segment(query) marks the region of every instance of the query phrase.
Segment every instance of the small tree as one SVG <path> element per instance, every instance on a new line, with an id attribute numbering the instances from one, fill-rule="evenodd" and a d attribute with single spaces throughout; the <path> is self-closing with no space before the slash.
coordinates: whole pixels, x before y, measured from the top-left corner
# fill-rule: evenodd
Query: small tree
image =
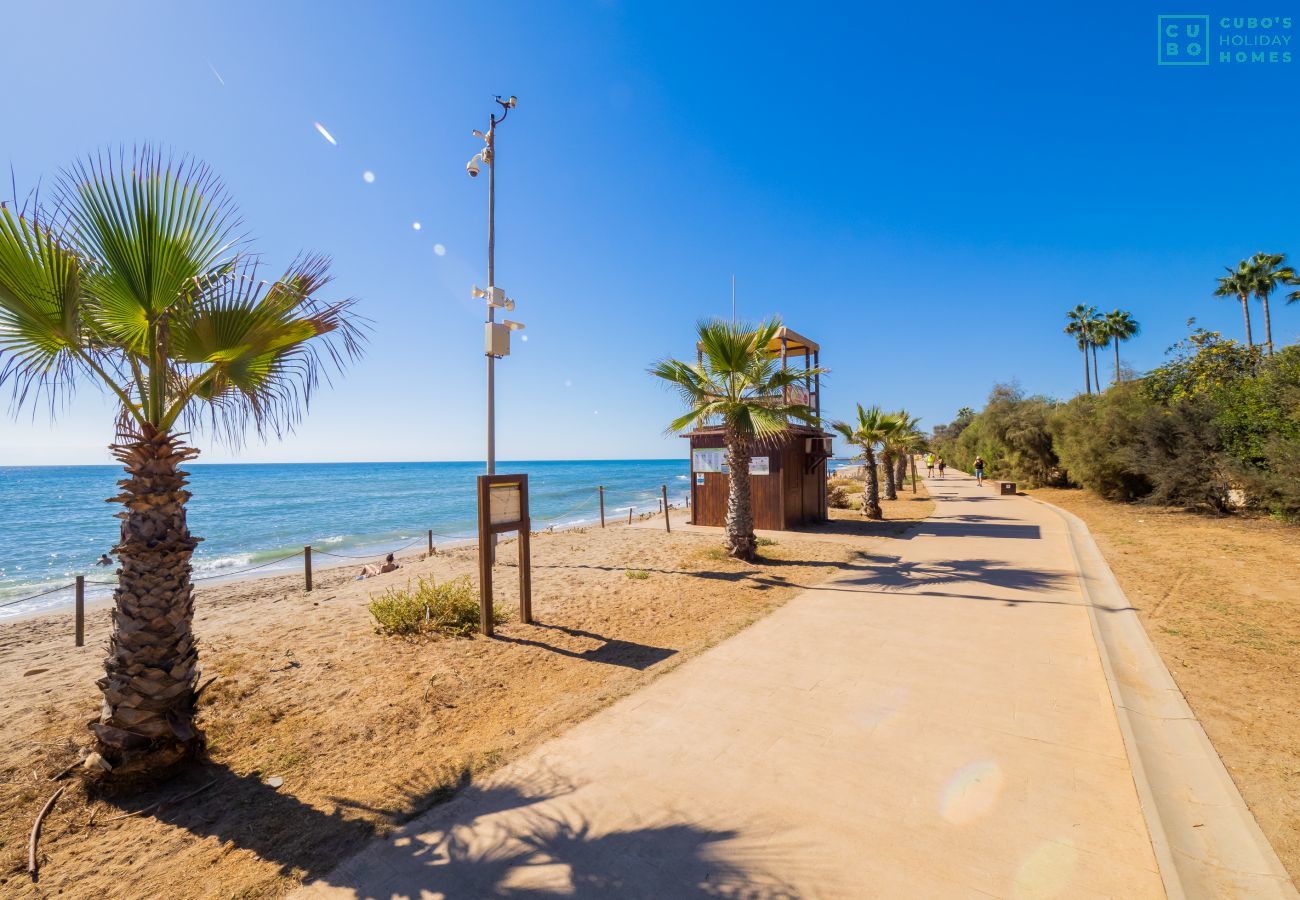
<path id="1" fill-rule="evenodd" d="M 671 422 L 668 429 L 673 432 L 709 425 L 722 425 L 729 475 L 726 545 L 731 557 L 748 561 L 754 559 L 757 543 L 753 529 L 750 461 L 755 444 L 778 437 L 789 429 L 792 420 L 816 425 L 816 413 L 808 404 L 787 402 L 787 390 L 822 370 L 783 368 L 769 348 L 782 325 L 775 318 L 755 326 L 729 323 L 718 319 L 697 323 L 701 360 L 696 364 L 668 358 L 651 367 L 649 373 L 675 387 L 689 411 Z"/>
<path id="2" fill-rule="evenodd" d="M 158 774 L 194 751 L 202 742 L 196 726 L 198 653 L 192 629 L 191 555 L 199 540 L 188 531 L 186 473 L 179 467 L 199 452 L 185 444 L 185 429 L 206 424 L 228 441 L 238 442 L 250 425 L 260 434 L 279 434 L 295 425 L 319 377 L 323 350 L 335 365 L 359 351 L 359 335 L 350 300 L 325 303 L 315 299 L 329 281 L 325 258 L 301 258 L 271 283 L 259 280 L 257 258 L 234 235 L 238 225 L 232 203 L 208 168 L 191 160 L 172 160 L 147 147 L 128 157 L 95 157 L 64 172 L 51 209 L 0 207 L 0 380 L 13 386 L 16 409 L 46 393 L 53 411 L 57 394 L 84 382 L 98 383 L 117 399 L 117 440 L 111 451 L 127 470 L 115 501 L 121 503 L 118 579 L 99 718 L 91 724 L 98 751 L 119 774 Z"/>
<path id="3" fill-rule="evenodd" d="M 899 426 L 895 416 L 883 413 L 877 405 L 867 409 L 857 404 L 857 421 L 851 424 L 843 421 L 833 422 L 832 426 L 846 442 L 858 448 L 863 462 L 865 482 L 863 497 L 863 515 L 872 519 L 882 519 L 883 515 L 880 503 L 876 453 Z"/>

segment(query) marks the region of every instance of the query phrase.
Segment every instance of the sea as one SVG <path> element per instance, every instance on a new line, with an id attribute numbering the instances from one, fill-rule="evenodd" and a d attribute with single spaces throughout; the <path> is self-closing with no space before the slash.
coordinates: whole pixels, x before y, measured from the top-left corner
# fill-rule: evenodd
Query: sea
<path id="1" fill-rule="evenodd" d="M 197 583 L 302 570 L 301 548 L 312 545 L 314 566 L 359 565 L 389 551 L 418 550 L 426 545 L 428 530 L 433 530 L 435 546 L 474 540 L 476 533 L 476 476 L 484 472 L 483 462 L 427 462 L 423 463 L 191 464 L 188 522 L 193 535 L 203 538 L 192 559 Z M 75 592 L 68 586 L 78 574 L 86 577 L 88 601 L 111 596 L 114 568 L 95 565 L 101 554 L 111 551 L 118 537 L 117 505 L 105 501 L 116 494 L 121 468 L 102 466 L 0 467 L 0 620 L 71 608 Z M 498 473 L 527 473 L 533 531 L 578 526 L 599 521 L 597 486 L 604 485 L 606 515 L 610 519 L 659 510 L 662 487 L 666 485 L 670 504 L 682 506 L 688 493 L 689 460 L 499 461 Z"/>

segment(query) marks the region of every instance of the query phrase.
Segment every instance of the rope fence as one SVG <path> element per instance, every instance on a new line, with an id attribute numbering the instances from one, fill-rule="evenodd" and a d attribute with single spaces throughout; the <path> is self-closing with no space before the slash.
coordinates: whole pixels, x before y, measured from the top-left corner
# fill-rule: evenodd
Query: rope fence
<path id="1" fill-rule="evenodd" d="M 375 560 L 410 549 L 426 541 L 429 555 L 435 553 L 434 537 L 453 541 L 473 541 L 472 535 L 446 533 L 428 529 L 424 536 L 392 549 L 364 555 L 340 553 L 306 546 L 301 550 L 273 559 L 232 571 L 222 571 L 191 577 L 192 582 L 235 577 L 281 564 L 303 556 L 305 589 L 312 591 L 312 556 L 319 555 L 345 560 L 362 561 Z M 84 646 L 84 605 L 86 585 L 116 586 L 118 581 L 88 579 L 84 576 L 76 576 L 75 581 L 52 587 L 30 595 L 0 602 L 0 609 L 13 606 L 71 589 L 75 589 L 75 626 L 77 646 Z M 549 522 L 552 529 L 556 522 L 595 505 L 599 510 L 599 525 L 606 528 L 605 490 L 603 485 L 584 494 L 576 504 L 562 511 L 538 520 L 539 524 Z M 653 515 L 664 512 L 666 530 L 671 531 L 670 517 L 666 513 L 675 506 L 667 502 L 667 485 L 663 485 L 655 498 L 658 509 Z M 636 504 L 609 507 L 618 512 L 627 511 L 627 523 L 631 523 Z M 690 506 L 689 496 L 685 506 Z"/>

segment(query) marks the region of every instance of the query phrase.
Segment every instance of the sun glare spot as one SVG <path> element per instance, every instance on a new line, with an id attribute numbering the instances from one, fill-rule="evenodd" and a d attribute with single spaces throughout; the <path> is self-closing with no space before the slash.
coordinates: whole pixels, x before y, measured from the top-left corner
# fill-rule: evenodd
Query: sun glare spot
<path id="1" fill-rule="evenodd" d="M 436 256 L 443 257 L 446 253 L 446 249 L 444 245 L 440 243 L 436 243 L 434 246 L 434 252 Z"/>
<path id="2" fill-rule="evenodd" d="M 369 170 L 365 170 L 362 175 L 363 180 L 367 183 L 373 183 L 375 180 L 375 176 L 373 172 Z"/>
<path id="3" fill-rule="evenodd" d="M 1071 885 L 1078 860 L 1078 851 L 1068 842 L 1045 841 L 1035 848 L 1017 870 L 1013 885 L 1012 896 L 1019 898 L 1050 898 L 1063 895 Z"/>
<path id="4" fill-rule="evenodd" d="M 995 804 L 1003 788 L 1005 779 L 1002 771 L 995 761 L 981 760 L 967 765 L 952 776 L 944 787 L 940 802 L 940 812 L 944 819 L 955 825 L 967 825 L 985 816 Z"/>
<path id="5" fill-rule="evenodd" d="M 413 230 L 420 231 L 422 227 L 421 223 L 418 221 L 412 223 Z"/>

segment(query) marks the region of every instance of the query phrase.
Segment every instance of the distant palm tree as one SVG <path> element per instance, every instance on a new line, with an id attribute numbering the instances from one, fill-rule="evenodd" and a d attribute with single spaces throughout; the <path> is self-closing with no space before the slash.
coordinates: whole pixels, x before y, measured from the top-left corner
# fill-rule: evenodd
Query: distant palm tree
<path id="1" fill-rule="evenodd" d="M 649 373 L 674 386 L 689 410 L 668 425 L 671 432 L 720 423 L 726 444 L 729 479 L 728 506 L 725 524 L 727 551 L 732 557 L 748 561 L 754 559 L 757 543 L 754 533 L 749 461 L 756 443 L 775 438 L 788 430 L 793 420 L 816 425 L 816 412 L 806 404 L 788 402 L 786 390 L 822 370 L 782 368 L 769 348 L 782 324 L 777 318 L 753 326 L 714 319 L 697 323 L 701 361 L 695 364 L 667 358 L 651 367 Z"/>
<path id="2" fill-rule="evenodd" d="M 1103 316 L 1101 322 L 1103 331 L 1109 343 L 1113 343 L 1115 354 L 1115 384 L 1119 383 L 1121 379 L 1119 348 L 1120 342 L 1129 340 L 1140 332 L 1140 325 L 1129 312 L 1116 309 Z"/>
<path id="3" fill-rule="evenodd" d="M 1246 260 L 1241 260 L 1236 269 L 1225 267 L 1226 275 L 1218 278 L 1218 286 L 1213 295 L 1220 297 L 1236 297 L 1241 304 L 1245 325 L 1246 336 L 1248 347 L 1253 347 L 1253 340 L 1250 317 L 1249 298 L 1254 290 L 1255 276 L 1252 267 Z"/>
<path id="4" fill-rule="evenodd" d="M 1064 332 L 1075 337 L 1078 346 L 1083 354 L 1085 366 L 1085 387 L 1088 394 L 1092 394 L 1091 365 L 1089 359 L 1089 351 L 1093 346 L 1096 335 L 1097 312 L 1095 307 L 1079 304 L 1067 312 L 1067 325 Z"/>
<path id="5" fill-rule="evenodd" d="M 315 298 L 329 281 L 324 257 L 301 258 L 270 284 L 259 279 L 257 259 L 234 234 L 238 224 L 232 202 L 207 166 L 145 147 L 132 154 L 92 158 L 65 171 L 51 208 L 0 208 L 0 380 L 13 386 L 16 407 L 46 394 L 52 412 L 59 394 L 86 380 L 107 388 L 118 401 L 116 457 L 127 469 L 116 501 L 122 504 L 115 604 L 98 720 L 91 723 L 98 751 L 118 776 L 160 774 L 201 745 L 196 723 L 198 652 L 194 636 L 191 555 L 199 540 L 188 531 L 185 463 L 199 454 L 185 443 L 186 431 L 205 424 L 231 442 L 239 443 L 247 427 L 277 435 L 297 423 L 326 358 L 338 365 L 359 351 L 360 336 L 350 300 L 323 303 Z"/>
<path id="6" fill-rule="evenodd" d="M 843 421 L 833 422 L 832 426 L 845 441 L 861 451 L 865 481 L 863 497 L 863 514 L 870 519 L 882 519 L 883 514 L 880 504 L 876 452 L 897 428 L 897 418 L 882 412 L 877 405 L 867 409 L 857 404 L 857 421 L 851 424 Z"/>
<path id="7" fill-rule="evenodd" d="M 894 483 L 900 491 L 904 486 L 909 462 L 918 445 L 918 438 L 923 439 L 918 427 L 920 420 L 903 409 L 893 414 L 897 421 L 897 427 L 887 442 L 887 449 L 891 452 L 894 469 Z M 890 498 L 887 493 L 886 499 L 896 499 L 896 496 Z"/>
<path id="8" fill-rule="evenodd" d="M 1257 253 L 1250 261 L 1253 278 L 1253 288 L 1255 295 L 1262 301 L 1265 324 L 1265 341 L 1268 355 L 1273 355 L 1274 347 L 1271 332 L 1271 317 L 1269 305 L 1269 297 L 1279 286 L 1290 283 L 1296 276 L 1296 271 L 1285 263 L 1285 254 Z"/>

